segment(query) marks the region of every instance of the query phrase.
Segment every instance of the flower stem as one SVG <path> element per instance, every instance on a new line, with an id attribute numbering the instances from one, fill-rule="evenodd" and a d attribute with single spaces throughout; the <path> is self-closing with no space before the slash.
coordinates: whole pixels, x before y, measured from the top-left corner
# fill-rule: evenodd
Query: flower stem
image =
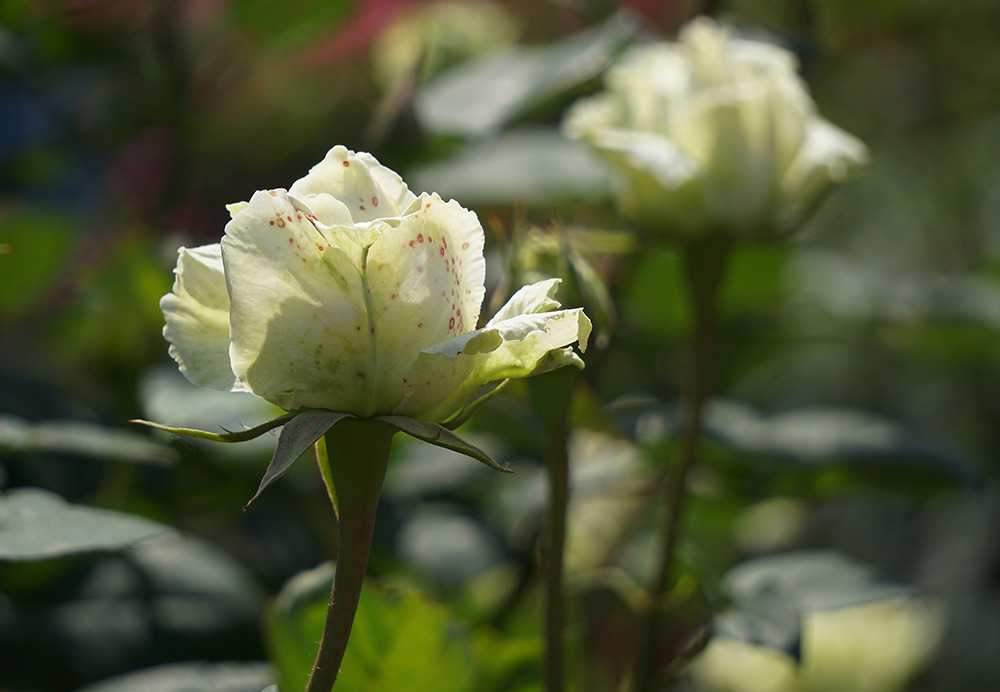
<path id="1" fill-rule="evenodd" d="M 718 298 L 729 256 L 729 242 L 715 236 L 694 241 L 682 247 L 682 266 L 692 314 L 689 338 L 689 367 L 682 381 L 678 421 L 678 437 L 675 455 L 662 482 L 662 519 L 660 527 L 660 550 L 657 567 L 650 588 L 650 609 L 637 663 L 637 690 L 653 689 L 659 629 L 660 609 L 673 566 L 684 502 L 687 473 L 698 457 L 703 428 L 703 409 L 712 389 L 715 374 L 719 341 Z"/>
<path id="2" fill-rule="evenodd" d="M 394 430 L 377 422 L 344 418 L 325 434 L 326 447 L 331 455 L 329 469 L 334 488 L 328 488 L 332 497 L 336 497 L 339 511 L 337 568 L 330 602 L 316 660 L 305 692 L 330 692 L 336 680 L 349 638 L 362 588 L 371 545 L 377 504 L 385 474 Z"/>
<path id="3" fill-rule="evenodd" d="M 544 689 L 548 692 L 562 692 L 564 688 L 564 658 L 563 633 L 565 622 L 565 606 L 563 594 L 563 566 L 568 504 L 568 464 L 569 406 L 578 374 L 576 370 L 566 368 L 532 378 L 529 383 L 535 407 L 542 419 L 546 431 L 543 454 L 548 473 L 549 491 L 545 522 L 540 538 L 540 550 L 542 567 L 545 620 L 544 624 L 545 650 L 543 665 Z"/>

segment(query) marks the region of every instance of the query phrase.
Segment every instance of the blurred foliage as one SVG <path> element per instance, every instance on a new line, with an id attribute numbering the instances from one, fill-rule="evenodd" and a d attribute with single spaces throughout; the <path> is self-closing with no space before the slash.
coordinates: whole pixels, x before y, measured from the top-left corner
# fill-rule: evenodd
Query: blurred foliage
<path id="1" fill-rule="evenodd" d="M 562 276 L 562 304 L 584 304 L 604 339 L 588 352 L 571 410 L 567 652 L 570 684 L 589 692 L 627 688 L 639 622 L 652 606 L 643 587 L 654 567 L 657 479 L 672 455 L 688 313 L 677 252 L 632 238 L 608 203 L 608 174 L 592 156 L 557 136 L 560 114 L 575 97 L 597 88 L 602 72 L 636 34 L 670 35 L 697 9 L 794 49 L 821 113 L 868 143 L 874 163 L 867 175 L 831 193 L 801 234 L 788 243 L 737 247 L 723 292 L 724 350 L 702 458 L 689 477 L 689 498 L 669 602 L 659 604 L 658 669 L 676 690 L 830 689 L 992 692 L 1000 686 L 1000 347 L 1000 76 L 1000 4 L 989 2 L 803 0 L 503 2 L 496 46 L 484 54 L 402 20 L 409 47 L 390 77 L 377 77 L 382 29 L 431 3 L 414 0 L 295 1 L 277 5 L 259 0 L 14 0 L 0 4 L 0 665 L 0 688 L 23 690 L 211 689 L 256 692 L 271 684 L 270 655 L 279 683 L 301 675 L 319 606 L 327 596 L 336 529 L 322 484 L 306 456 L 243 513 L 277 441 L 272 433 L 246 445 L 222 446 L 124 429 L 132 417 L 215 430 L 260 424 L 275 412 L 257 399 L 195 389 L 184 381 L 166 355 L 158 298 L 170 289 L 176 247 L 215 242 L 229 219 L 224 205 L 299 176 L 333 143 L 370 151 L 419 189 L 431 189 L 477 210 L 487 232 L 488 288 L 499 300 L 538 274 Z M 441 689 L 525 692 L 541 689 L 538 542 L 546 494 L 541 421 L 523 383 L 514 383 L 474 415 L 461 434 L 516 471 L 504 478 L 458 455 L 406 439 L 396 443 L 376 528 L 370 575 L 343 680 L 344 689 L 419 689 L 429 675 Z M 703 671 L 714 659 L 745 673 L 724 678 Z M 850 674 L 873 670 L 868 688 Z"/>

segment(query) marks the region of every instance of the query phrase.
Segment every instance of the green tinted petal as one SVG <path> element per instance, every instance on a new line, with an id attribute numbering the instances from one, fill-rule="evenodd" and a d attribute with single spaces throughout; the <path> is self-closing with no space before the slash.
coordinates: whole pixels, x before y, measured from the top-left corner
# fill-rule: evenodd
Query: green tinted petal
<path id="1" fill-rule="evenodd" d="M 397 227 L 385 227 L 368 251 L 365 277 L 370 298 L 375 351 L 377 355 L 376 413 L 391 413 L 403 398 L 406 372 L 422 350 L 462 333 L 476 325 L 484 295 L 485 265 L 483 254 L 484 233 L 476 215 L 454 202 L 444 202 L 435 194 L 420 197 L 420 210 L 404 217 Z"/>
<path id="2" fill-rule="evenodd" d="M 523 377 L 564 364 L 583 365 L 582 360 L 558 352 L 577 341 L 584 350 L 592 325 L 581 308 L 551 312 L 522 315 L 494 323 L 485 329 L 459 336 L 422 352 L 407 374 L 408 381 L 405 398 L 394 413 L 427 420 L 441 420 L 464 404 L 476 389 L 486 383 L 506 378 Z"/>
<path id="3" fill-rule="evenodd" d="M 230 297 L 231 355 L 234 370 L 254 393 L 285 409 L 309 407 L 355 412 L 363 409 L 371 399 L 369 375 L 371 337 L 361 273 L 362 249 L 335 227 L 327 229 L 296 207 L 283 190 L 255 192 L 248 207 L 227 225 L 222 248 Z"/>
<path id="4" fill-rule="evenodd" d="M 164 336 L 170 343 L 169 353 L 178 364 L 182 373 L 194 384 L 223 391 L 246 391 L 233 372 L 229 356 L 229 301 L 219 243 L 191 249 L 180 247 L 173 292 L 162 297 L 160 305 L 165 317 Z"/>

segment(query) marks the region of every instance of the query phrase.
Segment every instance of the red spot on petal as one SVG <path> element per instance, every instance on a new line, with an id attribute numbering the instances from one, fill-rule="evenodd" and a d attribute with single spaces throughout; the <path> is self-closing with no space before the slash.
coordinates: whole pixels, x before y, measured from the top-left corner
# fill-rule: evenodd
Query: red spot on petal
<path id="1" fill-rule="evenodd" d="M 418 274 L 419 273 L 423 273 L 424 269 L 423 265 L 417 267 Z"/>
<path id="2" fill-rule="evenodd" d="M 456 355 L 460 355 L 464 352 L 460 350 L 458 351 L 457 351 Z"/>
<path id="3" fill-rule="evenodd" d="M 375 328 L 373 327 L 370 328 L 370 333 L 373 334 L 375 333 Z"/>
<path id="4" fill-rule="evenodd" d="M 456 318 L 452 317 L 449 322 L 449 329 L 453 329 L 455 325 L 455 319 Z"/>
<path id="5" fill-rule="evenodd" d="M 408 381 L 407 378 L 403 377 L 402 380 L 404 384 L 409 382 Z"/>
<path id="6" fill-rule="evenodd" d="M 446 248 L 442 247 L 440 249 L 440 254 L 442 257 L 445 253 L 445 249 Z"/>
<path id="7" fill-rule="evenodd" d="M 422 328 L 423 324 L 422 322 L 419 322 L 417 325 L 418 328 Z"/>
<path id="8" fill-rule="evenodd" d="M 307 262 L 306 258 L 302 258 L 302 262 L 305 263 Z"/>
<path id="9" fill-rule="evenodd" d="M 273 220 L 268 223 L 272 226 L 276 225 L 275 224 L 275 222 Z"/>
<path id="10" fill-rule="evenodd" d="M 416 241 L 411 240 L 410 242 L 409 240 L 409 245 L 411 248 L 416 246 Z"/>
<path id="11" fill-rule="evenodd" d="M 447 248 L 447 240 L 446 238 L 442 238 L 442 242 L 445 248 Z"/>
<path id="12" fill-rule="evenodd" d="M 462 250 L 467 250 L 469 247 L 469 243 L 465 242 L 462 246 Z"/>
<path id="13" fill-rule="evenodd" d="M 392 295 L 391 293 L 390 299 L 394 299 L 396 298 L 398 294 L 394 293 Z"/>
<path id="14" fill-rule="evenodd" d="M 316 244 L 316 246 L 320 252 L 324 251 L 326 249 L 320 244 Z"/>
<path id="15" fill-rule="evenodd" d="M 343 161 L 343 166 L 346 168 L 350 166 L 350 165 L 349 161 L 345 161 L 347 160 Z"/>
<path id="16" fill-rule="evenodd" d="M 356 330 L 359 331 L 361 330 L 361 327 L 360 326 L 356 326 Z"/>
<path id="17" fill-rule="evenodd" d="M 428 242 L 434 243 L 433 237 L 428 236 Z"/>
<path id="18" fill-rule="evenodd" d="M 419 243 L 423 243 L 424 242 L 424 238 L 423 234 L 418 234 L 417 238 L 417 242 Z"/>
<path id="19" fill-rule="evenodd" d="M 365 211 L 366 209 L 364 205 L 359 205 L 359 209 L 362 211 Z"/>
<path id="20" fill-rule="evenodd" d="M 378 198 L 374 196 L 371 199 L 373 206 L 377 207 L 379 203 Z"/>
<path id="21" fill-rule="evenodd" d="M 288 215 L 287 217 L 287 221 L 290 222 L 292 221 L 292 219 L 291 215 Z"/>

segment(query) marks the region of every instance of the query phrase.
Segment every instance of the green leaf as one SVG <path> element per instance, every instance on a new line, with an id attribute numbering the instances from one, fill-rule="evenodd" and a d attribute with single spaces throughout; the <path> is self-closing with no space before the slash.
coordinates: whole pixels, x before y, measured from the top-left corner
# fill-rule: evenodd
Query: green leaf
<path id="1" fill-rule="evenodd" d="M 521 129 L 468 145 L 453 155 L 417 169 L 409 175 L 415 189 L 434 190 L 446 198 L 459 199 L 469 205 L 509 205 L 517 203 L 543 204 L 585 202 L 592 204 L 607 201 L 610 195 L 610 175 L 605 164 L 579 141 L 566 139 L 553 127 Z"/>
<path id="2" fill-rule="evenodd" d="M 355 418 L 352 414 L 321 409 L 312 409 L 296 414 L 288 414 L 291 418 L 284 426 L 279 437 L 276 449 L 257 490 L 253 497 L 247 502 L 247 506 L 254 502 L 267 487 L 287 471 L 294 462 L 307 450 L 311 447 L 335 424 L 346 417 Z"/>
<path id="3" fill-rule="evenodd" d="M 71 504 L 51 492 L 34 488 L 13 489 L 0 496 L 0 560 L 38 560 L 88 552 L 120 550 L 145 540 L 173 533 L 173 529 L 144 518 L 110 510 Z"/>
<path id="4" fill-rule="evenodd" d="M 156 428 L 177 435 L 187 436 L 219 442 L 233 443 L 246 441 L 254 439 L 268 432 L 289 422 L 299 414 L 289 413 L 246 430 L 233 432 L 217 433 L 190 428 L 174 427 L 139 419 L 134 419 L 128 422 Z"/>
<path id="5" fill-rule="evenodd" d="M 198 661 L 166 664 L 106 679 L 81 688 L 76 692 L 134 692 L 138 690 L 154 690 L 158 692 L 191 692 L 195 690 L 210 690 L 214 692 L 262 692 L 261 687 L 271 679 L 270 665 L 265 662 L 232 662 L 210 663 Z M 277 690 L 273 685 L 269 689 Z"/>
<path id="6" fill-rule="evenodd" d="M 85 421 L 57 420 L 32 423 L 14 416 L 0 415 L 0 452 L 53 452 L 138 463 L 165 465 L 176 463 L 177 457 L 175 450 L 131 432 L 113 429 Z"/>
<path id="7" fill-rule="evenodd" d="M 550 46 L 516 46 L 507 50 L 497 51 L 442 73 L 417 92 L 415 98 L 417 116 L 424 128 L 431 132 L 451 134 L 466 137 L 480 137 L 494 134 L 519 115 L 599 75 L 638 29 L 638 21 L 631 15 L 618 14 L 598 28 L 578 34 Z"/>
<path id="8" fill-rule="evenodd" d="M 9 319 L 25 314 L 66 276 L 64 266 L 73 255 L 76 236 L 72 226 L 67 219 L 46 211 L 30 208 L 3 215 L 0 224 L 0 319 Z"/>
<path id="9" fill-rule="evenodd" d="M 440 424 L 416 420 L 408 417 L 387 415 L 373 418 L 415 438 L 446 449 L 461 453 L 497 471 L 510 474 L 511 470 L 501 465 L 485 452 L 463 440 L 445 427 Z"/>
<path id="10" fill-rule="evenodd" d="M 466 692 L 475 688 L 476 659 L 471 638 L 452 617 L 444 606 L 428 601 L 419 593 L 396 591 L 368 582 L 363 590 L 351 636 L 336 685 L 337 692 L 367 692 L 375 690 L 391 690 L 395 692 Z M 281 690 L 304 689 L 316 654 L 318 635 L 322 631 L 334 570 L 330 563 L 296 576 L 276 598 L 267 618 L 267 632 Z"/>

